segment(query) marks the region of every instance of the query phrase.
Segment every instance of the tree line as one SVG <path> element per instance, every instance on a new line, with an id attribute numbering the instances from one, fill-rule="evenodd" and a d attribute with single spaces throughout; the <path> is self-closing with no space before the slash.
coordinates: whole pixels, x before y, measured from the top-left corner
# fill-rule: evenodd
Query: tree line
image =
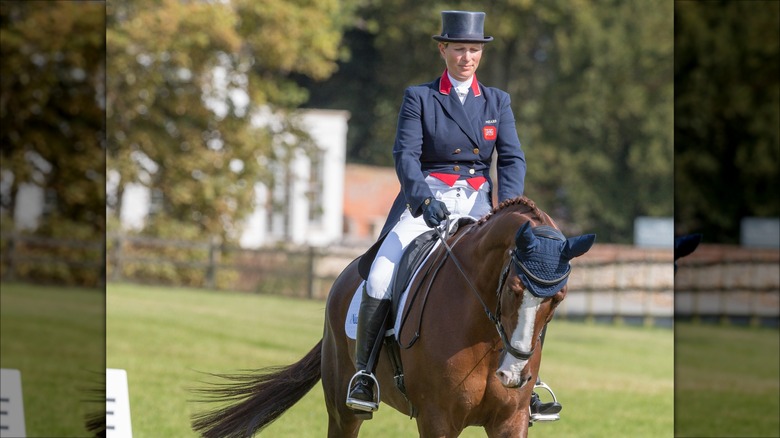
<path id="1" fill-rule="evenodd" d="M 389 166 L 398 108 L 405 87 L 435 79 L 444 69 L 431 36 L 439 32 L 441 9 L 485 10 L 485 33 L 496 38 L 486 46 L 478 76 L 482 83 L 509 91 L 528 165 L 526 193 L 571 233 L 597 232 L 601 242 L 631 243 L 635 216 L 677 216 L 680 231 L 701 231 L 725 242 L 735 242 L 739 215 L 778 215 L 778 205 L 769 198 L 778 181 L 777 2 L 692 2 L 595 0 L 507 1 L 481 5 L 470 2 L 358 1 L 284 1 L 183 2 L 178 0 L 141 0 L 113 2 L 2 2 L 2 96 L 0 100 L 3 216 L 12 218 L 19 186 L 26 182 L 43 186 L 52 207 L 45 216 L 54 221 L 79 223 L 83 233 L 101 233 L 115 225 L 124 187 L 134 182 L 149 187 L 159 206 L 143 232 L 155 235 L 218 235 L 229 242 L 238 237 L 243 219 L 252 211 L 255 182 L 271 183 L 271 165 L 289 158 L 291 147 L 315 147 L 291 116 L 298 107 L 349 109 L 351 113 L 347 160 Z M 259 111 L 276 115 L 274 123 L 258 126 L 251 120 Z"/>
<path id="2" fill-rule="evenodd" d="M 675 135 L 674 211 L 680 233 L 701 232 L 706 242 L 735 243 L 739 241 L 741 217 L 780 217 L 780 198 L 777 194 L 780 186 L 780 1 L 730 1 L 717 3 L 701 2 L 677 2 L 675 9 Z"/>

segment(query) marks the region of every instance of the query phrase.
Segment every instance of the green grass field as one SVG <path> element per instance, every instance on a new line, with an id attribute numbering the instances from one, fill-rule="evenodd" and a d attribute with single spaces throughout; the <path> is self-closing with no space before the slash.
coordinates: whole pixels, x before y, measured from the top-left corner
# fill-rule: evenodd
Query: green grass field
<path id="1" fill-rule="evenodd" d="M 86 436 L 85 416 L 93 413 L 102 414 L 106 408 L 102 392 L 104 377 L 104 296 L 102 290 L 61 287 L 36 286 L 12 283 L 2 283 L 0 296 L 0 367 L 19 369 L 21 373 L 26 431 L 29 437 L 53 437 Z"/>
<path id="2" fill-rule="evenodd" d="M 84 416 L 102 407 L 102 403 L 85 403 L 103 366 L 102 347 L 95 344 L 103 338 L 103 303 L 106 307 L 106 366 L 128 370 L 134 437 L 195 436 L 189 426 L 190 415 L 199 409 L 190 390 L 207 378 L 200 372 L 227 372 L 295 362 L 321 337 L 324 314 L 324 302 L 266 296 L 123 284 L 110 284 L 105 298 L 99 290 L 50 287 L 3 283 L 0 292 L 0 366 L 22 370 L 27 436 L 85 436 Z M 542 376 L 550 383 L 565 406 L 561 422 L 533 426 L 530 436 L 603 437 L 780 436 L 780 387 L 778 381 L 780 334 L 777 330 L 677 323 L 674 334 L 672 330 L 583 324 L 553 321 L 548 332 Z M 262 435 L 266 436 L 324 437 L 327 419 L 321 389 L 317 387 Z M 364 423 L 361 436 L 403 437 L 417 436 L 414 422 L 384 405 L 371 421 Z M 464 437 L 485 436 L 479 428 L 466 430 Z"/>
<path id="3" fill-rule="evenodd" d="M 777 329 L 677 323 L 675 328 L 676 372 L 676 413 L 675 434 L 680 437 L 780 437 L 780 375 L 780 333 Z"/>
<path id="4" fill-rule="evenodd" d="M 243 294 L 110 283 L 107 289 L 107 367 L 127 369 L 134 437 L 194 436 L 189 427 L 189 416 L 202 407 L 191 401 L 195 397 L 189 390 L 208 378 L 199 372 L 229 372 L 291 363 L 300 359 L 321 338 L 325 302 Z M 551 384 L 564 407 L 561 422 L 532 426 L 530 435 L 536 437 L 660 437 L 673 435 L 673 332 L 667 329 L 602 326 L 553 321 L 548 330 L 542 376 Z M 321 386 L 316 386 L 306 397 L 266 430 L 264 437 L 325 437 L 327 421 Z M 360 436 L 403 437 L 417 436 L 415 422 L 383 405 L 371 421 L 364 423 Z M 485 436 L 481 429 L 469 428 L 462 437 Z"/>

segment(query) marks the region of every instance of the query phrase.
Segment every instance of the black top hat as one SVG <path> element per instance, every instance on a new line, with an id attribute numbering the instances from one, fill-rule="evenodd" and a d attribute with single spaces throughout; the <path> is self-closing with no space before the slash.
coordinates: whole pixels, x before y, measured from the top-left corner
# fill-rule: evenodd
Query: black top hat
<path id="1" fill-rule="evenodd" d="M 493 37 L 484 37 L 483 32 L 485 12 L 453 11 L 442 11 L 442 30 L 441 35 L 434 35 L 433 39 L 442 42 L 457 42 L 484 43 L 492 41 Z"/>

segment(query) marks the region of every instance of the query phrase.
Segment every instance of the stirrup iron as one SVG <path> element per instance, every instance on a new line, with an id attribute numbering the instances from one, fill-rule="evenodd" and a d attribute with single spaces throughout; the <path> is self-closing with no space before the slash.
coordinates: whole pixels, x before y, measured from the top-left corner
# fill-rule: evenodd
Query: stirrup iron
<path id="1" fill-rule="evenodd" d="M 558 412 L 549 414 L 538 413 L 534 413 L 529 405 L 530 420 L 532 423 L 537 422 L 547 422 L 556 421 L 560 420 L 560 416 Z M 541 388 L 547 391 L 553 398 L 552 402 L 547 402 L 558 404 L 557 399 L 554 393 L 550 387 L 545 383 L 540 381 L 534 385 L 534 393 L 537 388 Z"/>
<path id="2" fill-rule="evenodd" d="M 350 408 L 357 411 L 372 412 L 377 411 L 379 407 L 380 394 L 379 383 L 375 376 L 371 373 L 365 370 L 359 370 L 352 377 L 348 385 L 347 392 L 346 405 Z M 373 400 L 371 402 L 352 398 L 351 399 L 350 394 L 355 379 L 362 376 L 372 379 L 375 388 Z"/>

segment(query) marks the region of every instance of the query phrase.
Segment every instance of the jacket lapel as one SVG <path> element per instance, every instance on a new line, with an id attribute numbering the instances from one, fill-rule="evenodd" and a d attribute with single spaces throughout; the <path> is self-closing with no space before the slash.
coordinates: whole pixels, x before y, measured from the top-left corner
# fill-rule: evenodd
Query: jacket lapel
<path id="1" fill-rule="evenodd" d="M 455 92 L 451 92 L 451 85 L 446 77 L 446 70 L 439 82 L 438 91 L 434 94 L 436 98 L 441 104 L 445 112 L 457 123 L 460 128 L 469 138 L 475 145 L 479 144 L 476 137 L 473 125 L 466 112 L 466 106 L 474 103 L 469 101 L 474 99 L 471 91 L 462 105 Z M 442 81 L 446 81 L 444 84 Z"/>
<path id="2" fill-rule="evenodd" d="M 463 105 L 464 113 L 471 115 L 468 127 L 472 134 L 471 138 L 475 141 L 475 144 L 479 146 L 481 138 L 481 132 L 484 120 L 483 121 L 485 110 L 485 99 L 483 95 L 474 96 L 473 88 L 467 96 Z"/>

